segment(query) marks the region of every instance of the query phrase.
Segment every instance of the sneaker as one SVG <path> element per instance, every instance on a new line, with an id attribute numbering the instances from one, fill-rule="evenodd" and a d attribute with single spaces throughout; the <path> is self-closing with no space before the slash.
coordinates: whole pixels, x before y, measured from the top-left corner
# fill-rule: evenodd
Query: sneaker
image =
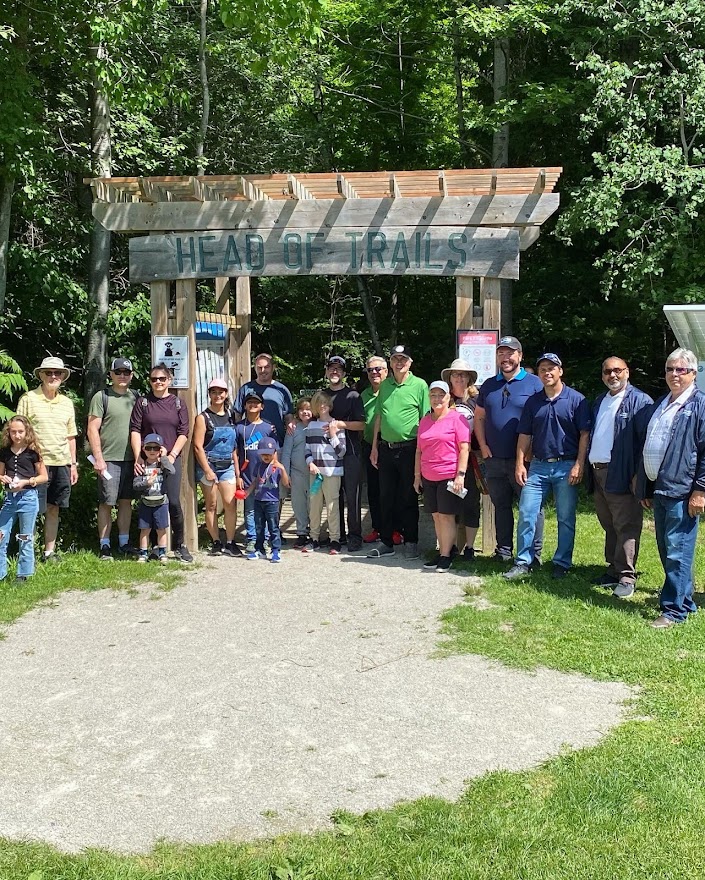
<path id="1" fill-rule="evenodd" d="M 552 570 L 552 578 L 557 580 L 566 577 L 568 573 L 568 569 L 564 567 L 554 564 Z"/>
<path id="2" fill-rule="evenodd" d="M 273 563 L 277 563 L 281 562 L 280 551 L 275 549 L 271 551 L 271 556 L 270 561 Z"/>
<path id="3" fill-rule="evenodd" d="M 347 552 L 351 553 L 355 553 L 360 551 L 364 548 L 362 542 L 358 540 L 355 541 L 348 539 Z"/>
<path id="4" fill-rule="evenodd" d="M 226 543 L 223 551 L 224 555 L 231 557 L 242 557 L 243 553 L 234 540 Z"/>
<path id="5" fill-rule="evenodd" d="M 301 548 L 302 553 L 307 554 L 309 554 L 313 552 L 314 548 L 313 543 L 314 545 L 314 542 L 310 540 Z"/>
<path id="6" fill-rule="evenodd" d="M 256 549 L 255 548 L 255 542 L 253 541 L 247 541 L 245 549 L 245 553 L 248 554 Z"/>
<path id="7" fill-rule="evenodd" d="M 508 580 L 514 580 L 523 578 L 529 575 L 529 568 L 527 565 L 520 563 L 516 563 L 506 572 L 502 576 Z"/>
<path id="8" fill-rule="evenodd" d="M 168 563 L 168 558 L 165 551 L 165 553 L 159 554 L 158 556 L 158 560 L 161 565 L 167 565 Z"/>
<path id="9" fill-rule="evenodd" d="M 331 555 L 339 555 L 341 548 L 341 544 L 335 541 L 331 541 L 329 553 Z"/>
<path id="10" fill-rule="evenodd" d="M 309 542 L 308 536 L 304 535 L 298 535 L 293 545 L 294 549 L 302 550 Z"/>
<path id="11" fill-rule="evenodd" d="M 495 550 L 492 557 L 493 560 L 505 563 L 512 562 L 512 556 L 503 553 L 498 550 Z"/>
<path id="12" fill-rule="evenodd" d="M 441 556 L 437 565 L 436 571 L 440 573 L 447 573 L 451 567 L 452 561 L 451 557 L 445 557 Z"/>
<path id="13" fill-rule="evenodd" d="M 619 580 L 617 577 L 606 572 L 592 580 L 591 583 L 596 586 L 610 587 L 613 588 L 619 584 Z"/>
<path id="14" fill-rule="evenodd" d="M 635 591 L 635 586 L 633 582 L 621 580 L 615 587 L 612 592 L 613 595 L 618 598 L 625 599 L 631 597 Z"/>
<path id="15" fill-rule="evenodd" d="M 183 543 L 182 545 L 174 550 L 174 555 L 177 560 L 183 563 L 188 564 L 193 563 L 193 557 L 188 549 Z"/>
<path id="16" fill-rule="evenodd" d="M 403 549 L 404 557 L 410 560 L 418 558 L 419 554 L 418 543 L 414 542 L 405 542 Z"/>
<path id="17" fill-rule="evenodd" d="M 148 561 L 159 561 L 159 555 L 157 547 L 152 547 L 148 554 Z"/>
<path id="18" fill-rule="evenodd" d="M 379 541 L 379 533 L 377 529 L 372 529 L 368 534 L 363 537 L 363 543 L 375 543 Z"/>
<path id="19" fill-rule="evenodd" d="M 62 556 L 57 552 L 55 551 L 47 555 L 45 554 L 41 557 L 43 562 L 50 564 L 59 564 L 62 560 Z"/>
<path id="20" fill-rule="evenodd" d="M 224 546 L 220 540 L 215 540 L 211 542 L 211 546 L 209 549 L 208 554 L 212 556 L 222 555 L 224 551 Z"/>
<path id="21" fill-rule="evenodd" d="M 324 538 L 320 538 L 319 543 L 318 541 L 320 547 L 325 547 L 329 546 L 330 542 L 330 538 L 328 537 L 322 537 Z"/>
<path id="22" fill-rule="evenodd" d="M 14 583 L 17 584 L 26 582 L 28 580 L 28 576 L 23 576 L 17 575 L 14 580 Z"/>
<path id="23" fill-rule="evenodd" d="M 535 558 L 529 565 L 529 571 L 532 572 L 539 570 L 542 566 L 541 560 Z"/>
<path id="24" fill-rule="evenodd" d="M 389 546 L 381 542 L 379 545 L 371 550 L 367 554 L 367 558 L 379 558 L 387 556 L 395 555 L 395 550 L 394 546 Z"/>
<path id="25" fill-rule="evenodd" d="M 119 546 L 117 553 L 122 557 L 133 558 L 138 557 L 140 552 L 139 549 L 128 543 Z"/>
<path id="26" fill-rule="evenodd" d="M 258 551 L 253 548 L 251 551 L 247 552 L 246 557 L 249 560 L 256 560 L 260 559 L 260 555 L 259 551 Z"/>
<path id="27" fill-rule="evenodd" d="M 402 534 L 397 531 L 394 531 L 392 536 L 393 544 L 396 545 L 401 545 L 404 540 Z"/>
<path id="28" fill-rule="evenodd" d="M 99 559 L 102 560 L 111 561 L 113 558 L 111 551 L 110 545 L 101 545 L 99 551 Z"/>
<path id="29" fill-rule="evenodd" d="M 441 557 L 440 553 L 436 553 L 432 559 L 424 563 L 423 566 L 424 569 L 435 569 L 440 561 L 442 557 Z"/>
<path id="30" fill-rule="evenodd" d="M 465 547 L 462 555 L 462 561 L 473 561 L 475 558 L 475 552 L 474 548 Z"/>
<path id="31" fill-rule="evenodd" d="M 316 551 L 320 550 L 324 546 L 326 546 L 328 542 L 323 541 L 319 541 L 313 540 L 311 543 L 311 550 Z"/>
<path id="32" fill-rule="evenodd" d="M 140 554 L 137 559 L 137 562 L 142 564 L 146 564 L 148 561 L 148 555 L 146 551 L 142 552 L 140 552 Z"/>
<path id="33" fill-rule="evenodd" d="M 660 629 L 665 629 L 670 628 L 676 625 L 676 621 L 662 614 L 649 624 L 651 628 Z"/>

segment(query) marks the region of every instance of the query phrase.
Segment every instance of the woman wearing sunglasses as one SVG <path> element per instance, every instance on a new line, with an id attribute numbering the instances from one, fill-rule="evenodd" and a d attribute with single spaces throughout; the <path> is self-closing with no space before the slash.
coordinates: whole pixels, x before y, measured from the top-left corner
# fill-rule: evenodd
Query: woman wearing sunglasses
<path id="1" fill-rule="evenodd" d="M 174 466 L 174 473 L 165 476 L 163 486 L 168 498 L 170 523 L 172 532 L 172 543 L 175 558 L 184 563 L 193 563 L 193 557 L 184 543 L 184 517 L 180 502 L 180 491 L 182 471 L 181 451 L 187 443 L 189 431 L 188 411 L 184 402 L 170 392 L 172 377 L 170 369 L 162 362 L 151 367 L 149 374 L 150 390 L 147 395 L 138 399 L 133 409 L 130 421 L 130 439 L 135 458 L 135 474 L 140 475 L 144 469 L 141 453 L 143 440 L 148 434 L 158 434 L 164 439 L 164 454 Z"/>

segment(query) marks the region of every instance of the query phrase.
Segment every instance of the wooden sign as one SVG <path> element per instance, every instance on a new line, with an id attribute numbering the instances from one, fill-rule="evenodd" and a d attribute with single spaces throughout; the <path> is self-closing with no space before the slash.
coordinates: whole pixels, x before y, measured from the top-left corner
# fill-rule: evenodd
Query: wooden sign
<path id="1" fill-rule="evenodd" d="M 225 230 L 142 237 L 130 239 L 130 279 L 132 283 L 192 278 L 251 276 L 322 275 L 468 275 L 517 279 L 519 267 L 519 233 L 517 229 L 502 227 L 446 226 L 384 226 L 374 228 L 354 227 L 278 229 Z"/>

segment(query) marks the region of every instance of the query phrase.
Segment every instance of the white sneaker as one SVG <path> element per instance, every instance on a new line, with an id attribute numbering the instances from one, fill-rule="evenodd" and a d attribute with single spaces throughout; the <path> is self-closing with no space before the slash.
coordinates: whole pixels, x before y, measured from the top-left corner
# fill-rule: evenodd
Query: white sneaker
<path id="1" fill-rule="evenodd" d="M 613 595 L 618 598 L 625 599 L 631 597 L 635 591 L 635 586 L 632 582 L 620 581 L 613 591 Z"/>

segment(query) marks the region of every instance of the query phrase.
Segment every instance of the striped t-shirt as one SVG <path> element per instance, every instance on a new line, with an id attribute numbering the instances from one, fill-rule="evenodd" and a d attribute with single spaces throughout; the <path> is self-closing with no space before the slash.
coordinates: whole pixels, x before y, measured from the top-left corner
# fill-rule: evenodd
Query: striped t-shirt
<path id="1" fill-rule="evenodd" d="M 68 439 L 77 435 L 74 405 L 68 397 L 59 393 L 51 400 L 47 398 L 40 387 L 23 394 L 18 403 L 17 414 L 26 417 L 34 429 L 44 462 L 48 466 L 58 466 L 71 464 L 72 459 Z"/>
<path id="2" fill-rule="evenodd" d="M 329 422 L 314 420 L 309 423 L 305 430 L 306 444 L 306 462 L 315 464 L 323 476 L 343 476 L 343 459 L 345 455 L 346 447 L 345 431 L 341 430 L 329 438 L 327 428 Z"/>

